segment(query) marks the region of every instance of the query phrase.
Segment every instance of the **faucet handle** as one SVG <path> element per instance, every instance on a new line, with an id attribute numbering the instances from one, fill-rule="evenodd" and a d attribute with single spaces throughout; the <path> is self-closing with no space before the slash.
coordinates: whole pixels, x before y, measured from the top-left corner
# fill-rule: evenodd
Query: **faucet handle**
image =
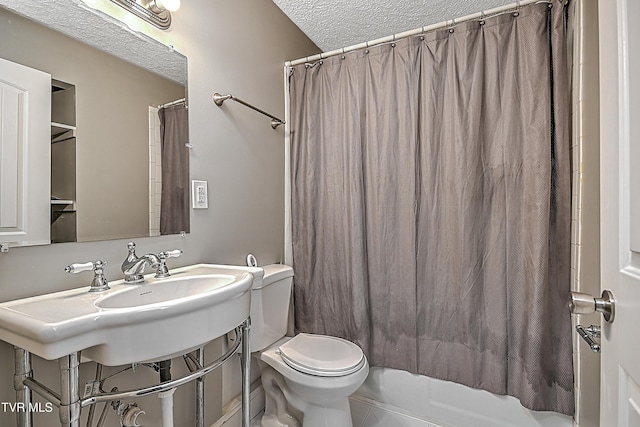
<path id="1" fill-rule="evenodd" d="M 183 251 L 179 249 L 174 249 L 176 250 L 171 250 L 158 253 L 158 257 L 162 260 L 167 258 L 178 257 L 183 253 Z"/>
<path id="2" fill-rule="evenodd" d="M 85 263 L 74 263 L 65 267 L 65 272 L 74 274 L 86 271 L 93 270 L 94 268 L 94 262 L 87 262 Z"/>
<path id="3" fill-rule="evenodd" d="M 179 257 L 184 251 L 177 249 L 175 250 L 163 251 L 158 254 L 159 263 L 157 267 L 156 273 L 154 277 L 157 278 L 165 278 L 170 276 L 168 268 L 166 264 L 166 258 Z"/>
<path id="4" fill-rule="evenodd" d="M 76 263 L 72 264 L 65 267 L 65 272 L 74 274 L 86 271 L 93 270 L 94 272 L 94 277 L 90 285 L 89 292 L 96 292 L 110 289 L 107 281 L 104 275 L 104 267 L 107 263 L 101 260 L 94 261 L 96 262 Z"/>

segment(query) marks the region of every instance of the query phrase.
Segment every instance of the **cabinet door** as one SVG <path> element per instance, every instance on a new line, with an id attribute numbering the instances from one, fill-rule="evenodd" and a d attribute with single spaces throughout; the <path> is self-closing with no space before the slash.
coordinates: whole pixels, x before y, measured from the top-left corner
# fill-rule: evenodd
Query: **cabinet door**
<path id="1" fill-rule="evenodd" d="M 51 76 L 46 73 L 5 60 L 0 58 L 0 243 L 7 243 L 11 246 L 20 246 L 44 244 L 50 243 L 50 148 Z"/>

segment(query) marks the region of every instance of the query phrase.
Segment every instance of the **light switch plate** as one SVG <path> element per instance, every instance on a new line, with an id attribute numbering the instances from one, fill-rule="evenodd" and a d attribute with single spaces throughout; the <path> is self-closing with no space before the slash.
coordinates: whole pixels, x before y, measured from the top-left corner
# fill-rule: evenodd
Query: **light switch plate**
<path id="1" fill-rule="evenodd" d="M 197 180 L 192 180 L 192 205 L 193 209 L 208 209 L 208 196 L 207 181 Z"/>

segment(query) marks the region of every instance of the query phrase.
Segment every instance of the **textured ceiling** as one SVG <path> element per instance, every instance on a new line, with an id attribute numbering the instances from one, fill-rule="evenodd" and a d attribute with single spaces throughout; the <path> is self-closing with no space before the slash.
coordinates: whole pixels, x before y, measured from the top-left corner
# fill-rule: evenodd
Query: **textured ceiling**
<path id="1" fill-rule="evenodd" d="M 510 3 L 515 0 L 272 0 L 320 49 L 325 52 L 455 18 Z M 186 59 L 167 47 L 140 33 L 129 30 L 125 25 L 113 18 L 89 8 L 80 0 L 0 0 L 0 5 L 14 12 L 32 19 L 107 52 L 182 83 L 186 82 Z M 194 2 L 211 0 L 184 0 Z"/>
<path id="2" fill-rule="evenodd" d="M 515 2 L 515 0 L 272 0 L 324 53 L 341 48 L 452 19 Z"/>
<path id="3" fill-rule="evenodd" d="M 0 0 L 0 6 L 54 29 L 66 35 L 86 43 L 101 50 L 175 81 L 185 85 L 187 80 L 187 62 L 185 57 L 147 36 L 129 29 L 122 23 L 87 6 L 79 0 L 40 0 L 36 1 L 14 0 Z"/>

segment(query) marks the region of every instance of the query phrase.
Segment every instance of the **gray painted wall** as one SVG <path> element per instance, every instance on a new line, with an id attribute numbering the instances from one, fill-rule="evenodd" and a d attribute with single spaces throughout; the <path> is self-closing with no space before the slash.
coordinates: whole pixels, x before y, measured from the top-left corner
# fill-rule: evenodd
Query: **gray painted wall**
<path id="1" fill-rule="evenodd" d="M 191 234 L 185 237 L 169 236 L 136 239 L 139 254 L 177 248 L 185 251 L 181 258 L 169 260 L 170 268 L 201 262 L 243 264 L 247 253 L 255 254 L 260 264 L 276 262 L 283 258 L 284 210 L 284 154 L 283 129 L 272 130 L 267 119 L 237 104 L 227 103 L 220 109 L 211 100 L 212 92 L 231 93 L 281 117 L 284 113 L 283 61 L 319 52 L 314 44 L 288 20 L 270 0 L 188 0 L 174 16 L 174 23 L 170 31 L 162 34 L 149 27 L 148 33 L 169 42 L 189 59 L 190 136 L 193 147 L 190 160 L 192 178 L 209 182 L 209 209 L 191 211 Z M 106 275 L 109 280 L 122 278 L 119 267 L 126 255 L 126 240 L 86 243 L 66 243 L 39 247 L 19 248 L 0 254 L 0 302 L 86 285 L 91 279 L 90 274 L 71 275 L 64 273 L 64 266 L 73 262 L 101 259 L 107 261 Z M 0 342 L 0 402 L 13 402 L 12 375 L 12 348 Z M 222 378 L 215 372 L 207 377 L 207 426 L 220 415 Z M 184 386 L 176 394 L 176 419 L 183 425 L 193 425 L 192 387 Z M 57 363 L 35 360 L 35 374 L 56 388 Z M 149 397 L 137 400 L 152 417 L 159 413 L 157 398 Z M 56 425 L 58 415 L 54 413 L 37 415 L 36 425 Z M 155 375 L 142 370 L 130 381 L 147 383 L 156 379 Z M 14 426 L 14 414 L 2 412 L 0 406 L 0 426 Z M 205 349 L 209 360 L 217 357 L 222 343 L 214 342 Z M 125 387 L 127 382 L 119 376 L 108 385 Z M 92 363 L 82 367 L 85 376 L 94 375 Z M 110 1 L 101 0 L 100 4 L 107 9 Z M 113 419 L 106 425 L 117 425 Z M 111 164 L 114 172 L 119 165 Z"/>

